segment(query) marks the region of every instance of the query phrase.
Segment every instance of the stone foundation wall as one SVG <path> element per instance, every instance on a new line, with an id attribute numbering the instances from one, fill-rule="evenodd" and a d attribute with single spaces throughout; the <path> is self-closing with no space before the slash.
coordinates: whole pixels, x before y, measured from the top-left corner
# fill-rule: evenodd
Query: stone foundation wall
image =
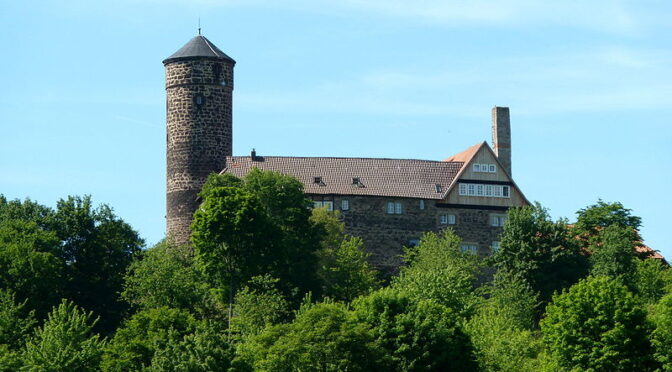
<path id="1" fill-rule="evenodd" d="M 498 241 L 503 228 L 491 226 L 491 215 L 507 214 L 505 210 L 496 210 L 442 207 L 436 200 L 424 200 L 424 209 L 420 208 L 420 199 L 361 196 L 336 196 L 308 195 L 312 200 L 333 200 L 335 210 L 339 210 L 348 234 L 362 238 L 371 257 L 371 262 L 379 269 L 387 273 L 395 272 L 402 263 L 401 256 L 404 247 L 420 239 L 424 232 L 432 231 L 437 232 L 447 228 L 453 228 L 457 235 L 461 237 L 464 243 L 477 244 L 478 254 L 482 256 L 490 255 L 492 242 Z M 400 202 L 402 206 L 402 214 L 387 214 L 387 202 Z M 456 215 L 455 224 L 442 224 L 439 217 L 443 215 Z M 348 200 L 348 210 L 342 210 L 342 203 L 344 199 Z"/>
<path id="2" fill-rule="evenodd" d="M 166 65 L 167 123 L 167 236 L 178 244 L 186 244 L 189 240 L 192 216 L 198 206 L 197 195 L 208 175 L 213 172 L 218 172 L 225 167 L 225 159 L 232 154 L 232 110 L 233 64 L 220 60 L 204 59 L 173 61 Z"/>

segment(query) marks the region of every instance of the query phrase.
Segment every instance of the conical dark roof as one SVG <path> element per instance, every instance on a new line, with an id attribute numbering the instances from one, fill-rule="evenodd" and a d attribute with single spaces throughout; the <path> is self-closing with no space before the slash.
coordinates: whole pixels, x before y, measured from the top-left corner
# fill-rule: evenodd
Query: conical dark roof
<path id="1" fill-rule="evenodd" d="M 225 60 L 232 63 L 235 63 L 235 61 L 210 42 L 207 38 L 201 35 L 198 35 L 190 40 L 190 41 L 177 51 L 162 62 L 165 64 L 179 60 L 204 58 L 207 59 L 218 59 Z"/>

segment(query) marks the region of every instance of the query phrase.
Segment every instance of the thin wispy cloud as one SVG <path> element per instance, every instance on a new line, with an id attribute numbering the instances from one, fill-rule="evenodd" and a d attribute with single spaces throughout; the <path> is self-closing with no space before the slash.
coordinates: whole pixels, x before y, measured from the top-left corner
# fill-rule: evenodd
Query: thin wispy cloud
<path id="1" fill-rule="evenodd" d="M 294 110 L 298 112 L 312 112 L 393 115 L 434 115 L 455 114 L 469 116 L 479 114 L 483 102 L 516 106 L 519 113 L 532 115 L 544 112 L 591 112 L 607 110 L 631 110 L 664 108 L 672 106 L 672 53 L 665 50 L 632 49 L 620 47 L 606 47 L 601 49 L 569 53 L 564 51 L 560 52 L 477 61 L 469 69 L 457 71 L 449 66 L 440 67 L 435 70 L 378 70 L 338 81 L 325 81 L 310 88 L 299 91 L 286 90 L 282 92 L 239 92 L 237 99 L 238 107 L 247 110 Z"/>

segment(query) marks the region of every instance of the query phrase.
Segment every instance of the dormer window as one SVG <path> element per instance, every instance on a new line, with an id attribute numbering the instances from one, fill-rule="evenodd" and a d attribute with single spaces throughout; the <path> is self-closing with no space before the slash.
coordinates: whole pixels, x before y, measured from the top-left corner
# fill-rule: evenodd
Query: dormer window
<path id="1" fill-rule="evenodd" d="M 323 184 L 323 182 L 322 177 L 314 177 L 314 183 L 317 184 Z"/>
<path id="2" fill-rule="evenodd" d="M 359 185 L 361 182 L 359 177 L 353 177 L 352 180 L 352 184 L 355 185 Z"/>
<path id="3" fill-rule="evenodd" d="M 441 193 L 442 191 L 442 186 L 439 184 L 435 184 L 435 188 L 437 193 Z"/>

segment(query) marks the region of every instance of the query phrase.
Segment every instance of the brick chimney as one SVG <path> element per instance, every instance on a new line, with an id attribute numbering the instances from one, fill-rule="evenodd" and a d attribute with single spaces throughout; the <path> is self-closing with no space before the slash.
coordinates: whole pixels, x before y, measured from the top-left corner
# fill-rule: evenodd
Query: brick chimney
<path id="1" fill-rule="evenodd" d="M 512 175 L 511 162 L 511 139 L 510 116 L 508 107 L 498 107 L 496 106 L 492 108 L 492 141 L 493 149 L 503 167 L 510 177 Z"/>

